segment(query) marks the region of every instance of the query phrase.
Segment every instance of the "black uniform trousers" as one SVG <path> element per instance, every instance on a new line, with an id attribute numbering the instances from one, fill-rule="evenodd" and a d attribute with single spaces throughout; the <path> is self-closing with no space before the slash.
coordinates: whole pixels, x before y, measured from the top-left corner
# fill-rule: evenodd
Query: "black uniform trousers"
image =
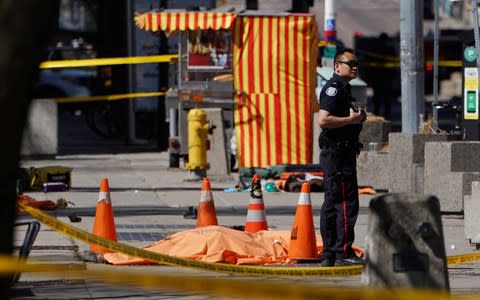
<path id="1" fill-rule="evenodd" d="M 320 225 L 320 230 L 323 241 L 324 251 L 323 258 L 330 259 L 339 259 L 351 257 L 355 255 L 352 246 L 354 239 L 354 228 L 358 214 L 359 208 L 358 187 L 356 169 L 357 147 L 323 147 L 320 154 L 320 164 L 324 174 L 324 202 L 321 208 Z"/>

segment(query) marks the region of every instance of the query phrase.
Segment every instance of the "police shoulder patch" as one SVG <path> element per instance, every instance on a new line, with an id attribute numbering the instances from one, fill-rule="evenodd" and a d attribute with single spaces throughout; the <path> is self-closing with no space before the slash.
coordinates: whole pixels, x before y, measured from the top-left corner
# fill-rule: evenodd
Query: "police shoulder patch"
<path id="1" fill-rule="evenodd" d="M 329 96 L 335 96 L 337 93 L 337 89 L 334 87 L 328 87 L 326 90 L 326 94 Z"/>

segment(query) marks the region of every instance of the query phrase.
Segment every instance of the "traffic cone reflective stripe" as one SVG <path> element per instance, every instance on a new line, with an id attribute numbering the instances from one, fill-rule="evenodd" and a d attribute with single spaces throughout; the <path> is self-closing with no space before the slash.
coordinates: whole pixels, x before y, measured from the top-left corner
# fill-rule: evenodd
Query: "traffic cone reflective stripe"
<path id="1" fill-rule="evenodd" d="M 99 201 L 104 201 L 105 203 L 109 203 L 111 204 L 110 194 L 107 192 L 100 191 L 99 193 L 99 197 L 98 201 L 101 202 Z"/>
<path id="2" fill-rule="evenodd" d="M 254 222 L 261 223 L 255 226 L 262 225 L 263 225 L 262 228 L 257 230 L 262 230 L 267 229 L 266 216 L 266 215 L 263 209 L 261 210 L 255 210 L 251 208 L 249 208 L 249 210 L 247 214 L 247 222 L 246 226 L 250 228 L 251 228 L 251 223 Z M 249 230 L 248 230 L 246 227 L 246 231 L 251 231 Z"/>
<path id="3" fill-rule="evenodd" d="M 265 210 L 261 188 L 260 181 L 260 177 L 255 174 L 252 180 L 251 197 L 248 208 L 245 226 L 244 230 L 248 232 L 255 233 L 261 230 L 267 230 L 268 226 L 266 218 Z"/>
<path id="4" fill-rule="evenodd" d="M 302 184 L 302 192 L 300 193 L 299 200 L 297 204 L 299 205 L 310 206 L 311 208 L 311 201 L 309 191 L 307 192 L 303 192 L 304 188 Z"/>
<path id="5" fill-rule="evenodd" d="M 202 190 L 201 193 L 200 203 L 201 202 L 209 202 L 213 201 L 213 197 L 211 191 L 206 191 Z"/>
<path id="6" fill-rule="evenodd" d="M 313 214 L 310 196 L 310 184 L 307 182 L 303 183 L 301 192 L 296 210 L 296 213 L 291 233 L 291 237 L 288 252 L 288 256 L 291 258 L 300 258 L 304 259 L 317 258 L 316 236 L 313 220 Z"/>
<path id="7" fill-rule="evenodd" d="M 93 229 L 93 234 L 108 240 L 115 241 L 116 243 L 117 239 L 115 224 L 112 205 L 110 196 L 108 180 L 109 179 L 105 178 L 101 180 L 99 195 L 99 198 L 97 204 L 96 212 Z M 113 252 L 105 248 L 92 244 L 90 248 L 91 251 L 97 253 L 101 254 Z"/>
<path id="8" fill-rule="evenodd" d="M 99 202 L 103 200 L 105 203 L 109 203 L 111 204 L 110 192 L 109 187 L 109 183 L 107 178 L 105 178 L 101 180 L 100 185 L 99 196 L 98 200 Z"/>
<path id="9" fill-rule="evenodd" d="M 214 225 L 218 225 L 218 223 L 212 194 L 210 182 L 208 178 L 204 178 L 202 184 L 201 197 L 199 203 L 197 215 L 197 220 L 196 227 L 200 227 Z"/>
<path id="10" fill-rule="evenodd" d="M 248 232 L 255 233 L 261 230 L 267 230 L 268 228 L 265 211 L 263 209 L 261 210 L 254 210 L 250 208 L 249 209 L 247 215 L 247 220 L 245 226 L 245 231 Z"/>

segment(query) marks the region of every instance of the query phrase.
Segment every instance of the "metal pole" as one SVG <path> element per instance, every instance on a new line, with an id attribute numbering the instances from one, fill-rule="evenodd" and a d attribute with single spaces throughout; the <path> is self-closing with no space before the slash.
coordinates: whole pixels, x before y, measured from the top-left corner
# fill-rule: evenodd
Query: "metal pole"
<path id="1" fill-rule="evenodd" d="M 335 4 L 334 0 L 325 0 L 324 9 L 324 40 L 328 42 L 335 43 L 336 41 L 336 13 Z"/>
<path id="2" fill-rule="evenodd" d="M 434 19 L 435 23 L 434 34 L 434 51 L 433 74 L 433 101 L 432 105 L 433 119 L 433 128 L 437 133 L 438 129 L 438 101 L 439 93 L 438 82 L 439 84 L 438 77 L 439 53 L 439 33 L 440 35 L 439 26 L 439 0 L 434 0 Z"/>
<path id="3" fill-rule="evenodd" d="M 324 41 L 328 42 L 324 49 L 324 55 L 322 59 L 322 66 L 328 66 L 333 67 L 334 63 L 333 61 L 336 51 L 336 13 L 335 4 L 334 0 L 325 0 L 324 7 Z"/>
<path id="4" fill-rule="evenodd" d="M 414 133 L 418 132 L 419 122 L 420 117 L 424 115 L 424 73 L 423 18 L 423 1 L 411 0 L 401 0 L 400 5 L 400 26 L 401 40 L 400 44 L 401 58 L 401 84 L 402 106 L 402 132 L 409 133 Z"/>
<path id="5" fill-rule="evenodd" d="M 127 0 L 127 10 L 126 14 L 127 22 L 127 56 L 134 56 L 134 50 L 133 48 L 134 42 L 133 29 L 134 31 L 133 16 L 133 0 Z M 132 99 L 128 99 L 128 143 L 132 144 L 136 142 L 136 137 L 135 118 L 134 107 Z M 134 66 L 130 63 L 127 68 L 128 72 L 128 93 L 133 93 L 135 88 L 134 84 L 135 80 Z"/>
<path id="6" fill-rule="evenodd" d="M 174 137 L 178 135 L 177 130 L 177 110 L 174 108 L 170 108 L 169 111 L 169 137 Z"/>

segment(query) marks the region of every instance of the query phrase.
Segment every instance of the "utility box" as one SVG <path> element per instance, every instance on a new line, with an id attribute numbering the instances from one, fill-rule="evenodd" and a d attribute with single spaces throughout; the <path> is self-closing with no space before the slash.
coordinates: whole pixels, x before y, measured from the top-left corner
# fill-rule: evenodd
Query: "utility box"
<path id="1" fill-rule="evenodd" d="M 418 194 L 400 193 L 396 194 L 388 194 L 371 199 L 369 207 L 369 220 L 366 250 L 365 248 L 366 264 L 361 280 L 368 285 L 380 287 L 410 287 L 449 290 L 448 273 L 439 203 L 437 197 Z"/>

